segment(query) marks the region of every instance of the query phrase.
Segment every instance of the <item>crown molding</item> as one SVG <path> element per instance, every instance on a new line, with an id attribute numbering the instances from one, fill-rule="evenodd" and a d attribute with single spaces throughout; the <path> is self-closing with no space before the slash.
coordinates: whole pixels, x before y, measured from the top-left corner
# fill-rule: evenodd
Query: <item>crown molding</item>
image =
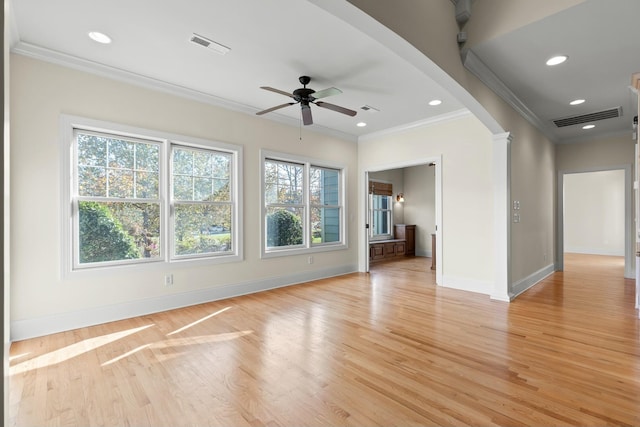
<path id="1" fill-rule="evenodd" d="M 541 132 L 545 136 L 554 143 L 559 143 L 557 136 L 552 133 L 546 122 L 542 120 L 520 100 L 512 90 L 507 87 L 493 71 L 470 49 L 463 49 L 461 52 L 461 57 L 464 67 L 481 81 Z"/>
<path id="2" fill-rule="evenodd" d="M 210 105 L 254 116 L 260 109 L 232 101 L 199 91 L 138 74 L 114 67 L 109 66 L 31 44 L 19 41 L 11 49 L 12 53 L 70 68 L 129 84 L 166 93 Z M 314 124 L 311 130 L 315 132 L 351 142 L 357 142 L 357 136 Z M 269 120 L 293 127 L 299 127 L 299 120 L 276 113 L 270 114 L 270 118 L 262 117 L 257 119 Z"/>
<path id="3" fill-rule="evenodd" d="M 395 135 L 409 130 L 436 125 L 474 115 L 469 110 L 465 108 L 425 119 L 397 126 L 380 131 L 367 134 L 359 137 L 358 142 L 365 142 L 385 136 Z"/>

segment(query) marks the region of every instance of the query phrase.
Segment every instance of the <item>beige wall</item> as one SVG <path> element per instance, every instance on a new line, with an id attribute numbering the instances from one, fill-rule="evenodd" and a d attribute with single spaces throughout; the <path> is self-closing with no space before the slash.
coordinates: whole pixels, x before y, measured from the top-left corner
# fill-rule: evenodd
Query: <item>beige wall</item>
<path id="1" fill-rule="evenodd" d="M 310 265 L 304 255 L 260 260 L 260 204 L 259 149 L 265 149 L 346 163 L 347 203 L 357 200 L 356 183 L 357 145 L 305 129 L 303 141 L 299 142 L 299 130 L 248 114 L 230 111 L 161 92 L 150 90 L 13 54 L 11 63 L 12 119 L 11 186 L 12 196 L 11 253 L 12 287 L 11 310 L 12 321 L 39 320 L 45 321 L 55 320 L 64 313 L 80 313 L 88 315 L 97 308 L 125 306 L 174 295 L 179 296 L 232 285 L 300 281 L 307 277 L 320 276 L 340 269 L 352 271 L 357 270 L 357 249 L 355 205 L 347 207 L 349 249 L 314 254 L 314 263 Z M 183 267 L 163 264 L 152 270 L 120 269 L 89 281 L 61 278 L 61 181 L 60 114 L 69 114 L 161 131 L 241 145 L 244 151 L 244 261 L 212 266 Z M 174 287 L 164 287 L 162 277 L 170 272 L 174 275 Z"/>
<path id="2" fill-rule="evenodd" d="M 406 201 L 403 206 L 405 224 L 416 224 L 416 255 L 423 256 L 432 256 L 431 234 L 435 232 L 436 219 L 435 214 L 435 167 L 423 165 L 404 168 L 405 193 Z"/>
<path id="3" fill-rule="evenodd" d="M 369 139 L 359 142 L 358 154 L 361 188 L 366 188 L 363 171 L 371 171 L 389 169 L 389 161 L 401 167 L 426 163 L 428 159 L 442 157 L 442 205 L 443 285 L 489 294 L 492 290 L 493 270 L 493 215 L 492 144 L 491 133 L 474 117 L 469 115 L 459 119 L 405 131 L 397 134 Z M 365 218 L 365 207 L 363 201 L 360 206 L 360 218 Z M 362 264 L 366 255 L 365 251 L 361 249 L 360 258 Z M 364 241 L 364 232 L 360 236 L 360 241 Z M 364 230 L 364 222 L 358 229 Z"/>
<path id="4" fill-rule="evenodd" d="M 472 5 L 472 11 L 471 18 L 463 29 L 468 33 L 469 41 L 466 47 L 468 47 L 499 36 L 563 10 L 584 2 L 586 0 L 565 0 L 543 1 L 519 0 L 473 0 Z"/>
<path id="5" fill-rule="evenodd" d="M 560 144 L 556 145 L 555 150 L 557 170 L 562 171 L 582 171 L 591 170 L 595 168 L 608 168 L 634 164 L 634 146 L 635 142 L 631 138 L 631 131 L 628 135 L 623 135 L 577 144 Z"/>

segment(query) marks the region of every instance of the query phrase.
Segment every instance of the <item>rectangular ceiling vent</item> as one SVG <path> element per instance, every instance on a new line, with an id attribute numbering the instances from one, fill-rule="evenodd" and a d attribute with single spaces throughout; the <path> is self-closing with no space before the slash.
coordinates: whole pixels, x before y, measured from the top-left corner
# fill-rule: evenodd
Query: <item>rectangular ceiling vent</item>
<path id="1" fill-rule="evenodd" d="M 368 105 L 363 105 L 363 106 L 359 108 L 362 110 L 371 113 L 375 113 L 380 111 L 380 110 Z"/>
<path id="2" fill-rule="evenodd" d="M 210 49 L 218 53 L 223 55 L 229 52 L 231 49 L 227 47 L 197 34 L 193 33 L 190 39 L 191 42 Z"/>
<path id="3" fill-rule="evenodd" d="M 606 119 L 613 118 L 622 116 L 622 107 L 617 107 L 592 113 L 569 117 L 558 119 L 553 120 L 554 123 L 558 128 L 587 123 Z"/>

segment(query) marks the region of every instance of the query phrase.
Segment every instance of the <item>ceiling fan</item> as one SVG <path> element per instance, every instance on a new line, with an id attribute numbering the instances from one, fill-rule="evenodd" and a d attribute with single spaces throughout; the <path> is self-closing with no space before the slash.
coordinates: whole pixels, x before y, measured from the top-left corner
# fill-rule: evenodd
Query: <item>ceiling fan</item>
<path id="1" fill-rule="evenodd" d="M 305 86 L 312 80 L 307 76 L 300 76 L 299 80 L 303 87 L 295 90 L 291 93 L 270 87 L 262 86 L 261 89 L 267 90 L 293 98 L 294 102 L 285 103 L 256 113 L 257 115 L 261 115 L 295 104 L 300 103 L 301 107 L 302 117 L 304 125 L 311 125 L 313 122 L 310 104 L 314 104 L 320 107 L 354 117 L 358 112 L 337 105 L 317 100 L 326 97 L 342 93 L 342 91 L 334 87 L 328 88 L 317 92 Z"/>

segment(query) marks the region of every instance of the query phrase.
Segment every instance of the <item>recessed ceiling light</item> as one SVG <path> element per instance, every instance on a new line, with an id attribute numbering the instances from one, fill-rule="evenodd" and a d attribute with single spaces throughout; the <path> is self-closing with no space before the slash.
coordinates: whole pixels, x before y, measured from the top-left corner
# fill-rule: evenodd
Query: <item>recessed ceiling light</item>
<path id="1" fill-rule="evenodd" d="M 88 36 L 93 40 L 99 43 L 103 44 L 107 44 L 111 43 L 111 38 L 105 34 L 100 32 L 93 31 L 88 33 Z"/>
<path id="2" fill-rule="evenodd" d="M 577 99 L 572 101 L 571 100 L 570 105 L 578 105 L 583 103 L 586 101 L 583 99 Z"/>
<path id="3" fill-rule="evenodd" d="M 581 128 L 586 130 L 590 129 L 595 128 L 595 125 L 591 124 L 587 125 L 586 125 Z"/>
<path id="4" fill-rule="evenodd" d="M 358 122 L 356 126 L 360 127 L 364 127 L 368 125 L 364 122 Z"/>
<path id="5" fill-rule="evenodd" d="M 565 55 L 560 55 L 552 57 L 546 61 L 546 65 L 551 66 L 557 65 L 562 63 L 566 61 L 569 57 Z"/>
<path id="6" fill-rule="evenodd" d="M 440 105 L 442 102 L 442 101 L 438 99 L 434 99 L 429 102 L 429 105 L 434 106 Z"/>

